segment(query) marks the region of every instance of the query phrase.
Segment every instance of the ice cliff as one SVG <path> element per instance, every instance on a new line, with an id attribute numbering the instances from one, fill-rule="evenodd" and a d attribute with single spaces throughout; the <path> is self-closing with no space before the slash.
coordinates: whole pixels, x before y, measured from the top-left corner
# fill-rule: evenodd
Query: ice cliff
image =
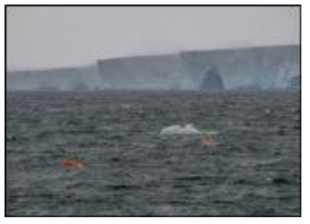
<path id="1" fill-rule="evenodd" d="M 138 56 L 127 58 L 120 58 L 108 60 L 101 60 L 97 62 L 102 80 L 106 88 L 119 89 L 135 89 L 140 90 L 149 89 L 153 90 L 160 89 L 170 90 L 185 89 L 193 89 L 194 87 L 190 74 L 187 71 L 184 66 L 184 62 L 178 54 L 173 54 L 169 55 L 143 56 Z"/>
<path id="2" fill-rule="evenodd" d="M 272 89 L 287 88 L 292 77 L 300 77 L 300 46 L 296 45 L 292 45 L 288 46 L 279 46 L 261 47 L 237 49 L 225 50 L 203 51 L 183 52 L 181 55 L 191 75 L 196 83 L 200 83 L 203 78 L 203 71 L 209 68 L 215 67 L 221 76 L 226 89 L 242 89 L 254 87 L 257 89 Z"/>
<path id="3" fill-rule="evenodd" d="M 213 90 L 236 89 L 296 89 L 300 88 L 300 45 L 289 45 L 287 46 L 274 46 L 236 49 L 199 51 L 187 51 L 174 54 L 147 56 L 139 56 L 119 58 L 104 60 L 99 60 L 92 65 L 86 67 L 64 68 L 39 70 L 11 71 L 7 73 L 7 90 L 76 90 L 80 91 L 91 90 L 114 89 L 145 90 Z"/>
<path id="4" fill-rule="evenodd" d="M 59 90 L 87 90 L 100 89 L 102 80 L 98 73 L 98 69 L 96 65 L 84 67 L 63 68 L 40 70 L 26 70 L 7 72 L 7 90 L 40 90 L 44 91 Z"/>

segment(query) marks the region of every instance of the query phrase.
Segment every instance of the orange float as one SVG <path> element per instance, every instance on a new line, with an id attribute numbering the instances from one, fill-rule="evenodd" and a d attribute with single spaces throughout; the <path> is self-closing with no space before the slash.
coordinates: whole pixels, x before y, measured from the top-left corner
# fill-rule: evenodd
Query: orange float
<path id="1" fill-rule="evenodd" d="M 62 159 L 61 164 L 63 167 L 72 168 L 82 168 L 87 167 L 87 164 L 84 163 L 80 161 L 74 160 L 63 160 Z"/>
<path id="2" fill-rule="evenodd" d="M 204 137 L 202 140 L 202 145 L 206 147 L 215 146 L 219 145 L 218 144 L 213 138 L 209 137 Z"/>

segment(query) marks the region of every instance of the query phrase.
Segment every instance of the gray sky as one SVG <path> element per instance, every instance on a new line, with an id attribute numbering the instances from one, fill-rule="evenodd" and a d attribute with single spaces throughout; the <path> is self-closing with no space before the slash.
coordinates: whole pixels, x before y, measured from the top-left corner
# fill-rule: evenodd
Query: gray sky
<path id="1" fill-rule="evenodd" d="M 167 53 L 195 49 L 199 50 L 253 46 L 291 44 L 299 44 L 299 7 L 294 7 L 7 7 L 7 64 L 9 70 L 71 66 L 90 64 L 97 59 L 135 55 Z"/>

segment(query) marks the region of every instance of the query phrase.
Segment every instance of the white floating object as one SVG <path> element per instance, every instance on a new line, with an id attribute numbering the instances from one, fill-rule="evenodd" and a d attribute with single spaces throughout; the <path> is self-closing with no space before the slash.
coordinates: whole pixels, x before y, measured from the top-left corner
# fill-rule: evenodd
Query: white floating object
<path id="1" fill-rule="evenodd" d="M 196 135 L 203 134 L 200 131 L 191 124 L 188 124 L 183 127 L 182 127 L 179 125 L 174 125 L 163 128 L 160 132 L 160 135 Z"/>

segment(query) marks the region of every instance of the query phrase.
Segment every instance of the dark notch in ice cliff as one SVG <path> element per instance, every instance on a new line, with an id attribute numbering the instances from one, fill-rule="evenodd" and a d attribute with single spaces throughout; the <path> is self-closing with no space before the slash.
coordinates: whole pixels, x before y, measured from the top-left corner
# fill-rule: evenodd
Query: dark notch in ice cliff
<path id="1" fill-rule="evenodd" d="M 255 89 L 300 89 L 300 45 L 289 45 L 287 46 L 278 46 L 247 48 L 237 49 L 181 52 L 177 54 L 173 54 L 149 56 L 140 56 L 120 58 L 104 60 L 98 60 L 94 65 L 86 67 L 65 68 L 41 70 L 35 70 L 8 72 L 7 77 L 7 90 L 79 90 L 83 91 L 88 90 L 119 89 L 142 90 L 194 90 Z"/>
<path id="2" fill-rule="evenodd" d="M 223 84 L 222 79 L 216 67 L 214 66 L 212 66 L 206 73 L 206 74 L 203 80 L 202 79 L 201 88 L 199 89 L 204 90 L 222 90 L 224 89 L 224 85 Z"/>

